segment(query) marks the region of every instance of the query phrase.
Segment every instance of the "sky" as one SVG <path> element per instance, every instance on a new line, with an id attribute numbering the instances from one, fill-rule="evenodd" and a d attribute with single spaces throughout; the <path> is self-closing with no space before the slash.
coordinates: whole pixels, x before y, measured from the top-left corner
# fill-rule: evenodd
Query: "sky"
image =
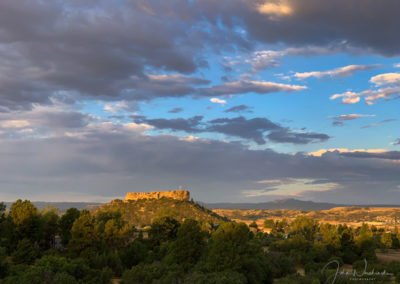
<path id="1" fill-rule="evenodd" d="M 0 4 L 0 200 L 11 201 L 21 198 L 37 201 L 108 201 L 125 196 L 126 192 L 146 192 L 160 190 L 188 189 L 195 200 L 206 202 L 260 202 L 285 198 L 351 204 L 400 204 L 400 115 L 400 2 L 396 0 L 217 0 L 168 0 L 164 1 L 140 0 L 71 0 L 67 1 L 29 0 L 2 0 Z"/>

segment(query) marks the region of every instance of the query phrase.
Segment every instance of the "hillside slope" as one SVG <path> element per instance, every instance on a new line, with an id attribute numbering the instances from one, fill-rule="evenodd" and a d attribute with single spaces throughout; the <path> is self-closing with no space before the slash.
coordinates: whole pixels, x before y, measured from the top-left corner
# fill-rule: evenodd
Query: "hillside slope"
<path id="1" fill-rule="evenodd" d="M 142 227 L 151 224 L 155 219 L 160 217 L 169 216 L 179 221 L 183 221 L 185 219 L 192 219 L 213 224 L 218 224 L 229 219 L 220 216 L 201 205 L 192 201 L 185 201 L 168 198 L 162 198 L 160 199 L 144 199 L 123 201 L 121 200 L 115 200 L 94 210 L 95 215 L 101 212 L 120 213 L 125 221 L 133 225 Z"/>

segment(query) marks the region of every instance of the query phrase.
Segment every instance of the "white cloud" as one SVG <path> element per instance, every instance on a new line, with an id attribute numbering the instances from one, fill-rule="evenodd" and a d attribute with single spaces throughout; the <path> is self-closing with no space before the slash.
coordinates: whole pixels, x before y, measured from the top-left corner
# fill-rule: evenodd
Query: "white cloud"
<path id="1" fill-rule="evenodd" d="M 0 126 L 4 128 L 22 128 L 30 126 L 30 122 L 26 120 L 5 120 L 0 122 Z"/>
<path id="2" fill-rule="evenodd" d="M 122 101 L 121 101 L 113 103 L 108 103 L 104 105 L 103 110 L 114 114 L 119 113 L 125 111 L 134 111 L 138 108 L 136 102 L 129 102 L 124 100 Z"/>
<path id="3" fill-rule="evenodd" d="M 378 86 L 380 86 L 390 84 L 396 84 L 396 85 L 400 84 L 400 73 L 385 73 L 372 77 L 370 80 L 370 82 Z"/>
<path id="4" fill-rule="evenodd" d="M 223 105 L 227 103 L 227 101 L 222 99 L 215 98 L 211 98 L 210 101 L 213 103 L 221 104 Z"/>
<path id="5" fill-rule="evenodd" d="M 344 121 L 358 119 L 358 118 L 367 117 L 375 117 L 375 115 L 356 114 L 349 114 L 345 115 L 341 115 L 336 117 L 333 117 L 334 120 Z"/>
<path id="6" fill-rule="evenodd" d="M 154 127 L 150 125 L 146 124 L 141 124 L 133 123 L 134 122 L 130 123 L 123 124 L 124 129 L 144 134 L 145 132 L 145 131 L 153 129 Z"/>
<path id="7" fill-rule="evenodd" d="M 109 112 L 114 114 L 119 112 L 119 111 L 114 105 L 110 104 L 106 104 L 103 109 L 104 111 Z"/>
<path id="8" fill-rule="evenodd" d="M 274 196 L 293 196 L 297 197 L 301 195 L 306 192 L 316 192 L 327 191 L 331 190 L 336 189 L 341 186 L 337 183 L 331 182 L 323 183 L 319 183 L 312 179 L 286 179 L 271 183 L 270 187 L 262 189 L 258 189 L 246 190 L 242 192 L 246 197 L 251 197 Z"/>
<path id="9" fill-rule="evenodd" d="M 311 77 L 319 78 L 326 77 L 336 78 L 337 77 L 345 77 L 350 76 L 359 71 L 369 70 L 375 68 L 379 67 L 379 65 L 350 65 L 342 67 L 331 70 L 323 71 L 316 71 L 299 73 L 295 73 L 294 76 L 299 79 L 305 79 Z"/>

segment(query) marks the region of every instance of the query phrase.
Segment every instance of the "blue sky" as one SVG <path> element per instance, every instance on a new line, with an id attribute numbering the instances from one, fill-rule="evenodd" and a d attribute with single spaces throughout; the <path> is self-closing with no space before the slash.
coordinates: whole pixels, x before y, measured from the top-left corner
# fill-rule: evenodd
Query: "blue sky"
<path id="1" fill-rule="evenodd" d="M 124 196 L 127 191 L 171 190 L 182 186 L 190 190 L 195 199 L 207 202 L 257 202 L 285 198 L 344 203 L 392 203 L 400 197 L 400 144 L 399 127 L 400 65 L 399 2 L 395 0 L 335 0 L 321 3 L 317 0 L 210 1 L 200 0 L 143 1 L 139 0 L 111 2 L 97 0 L 81 1 L 25 1 L 21 4 L 6 0 L 0 3 L 0 164 L 1 200 L 11 201 L 19 198 L 59 201 L 107 201 Z"/>

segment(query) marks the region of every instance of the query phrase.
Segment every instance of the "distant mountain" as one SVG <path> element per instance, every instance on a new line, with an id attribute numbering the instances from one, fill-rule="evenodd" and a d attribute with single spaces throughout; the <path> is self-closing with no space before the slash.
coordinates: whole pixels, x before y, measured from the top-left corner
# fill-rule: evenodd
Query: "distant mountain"
<path id="1" fill-rule="evenodd" d="M 292 210 L 313 211 L 322 210 L 326 210 L 337 207 L 350 207 L 354 206 L 359 207 L 400 207 L 400 205 L 379 204 L 359 205 L 348 205 L 343 204 L 327 203 L 308 201 L 304 201 L 296 199 L 290 198 L 285 199 L 281 199 L 268 202 L 258 203 L 208 203 L 204 205 L 211 209 L 248 209 L 246 210 L 255 209 L 263 209 L 276 210 L 283 209 Z"/>
<path id="2" fill-rule="evenodd" d="M 294 199 L 288 198 L 286 199 L 281 199 L 268 202 L 258 203 L 209 203 L 205 204 L 208 208 L 213 209 L 248 209 L 246 210 L 253 209 L 263 209 L 276 210 L 280 209 L 297 210 L 309 211 L 320 210 L 325 210 L 330 209 L 336 207 L 344 206 L 344 205 L 329 203 L 319 203 L 311 201 L 305 201 Z"/>
<path id="3" fill-rule="evenodd" d="M 47 207 L 47 206 L 51 206 L 57 209 L 62 213 L 66 211 L 68 209 L 72 207 L 79 209 L 77 210 L 87 209 L 89 210 L 94 209 L 102 205 L 104 205 L 104 203 L 87 202 L 50 202 L 36 201 L 31 202 L 40 210 Z M 4 202 L 4 203 L 7 207 L 8 210 L 13 202 Z"/>

